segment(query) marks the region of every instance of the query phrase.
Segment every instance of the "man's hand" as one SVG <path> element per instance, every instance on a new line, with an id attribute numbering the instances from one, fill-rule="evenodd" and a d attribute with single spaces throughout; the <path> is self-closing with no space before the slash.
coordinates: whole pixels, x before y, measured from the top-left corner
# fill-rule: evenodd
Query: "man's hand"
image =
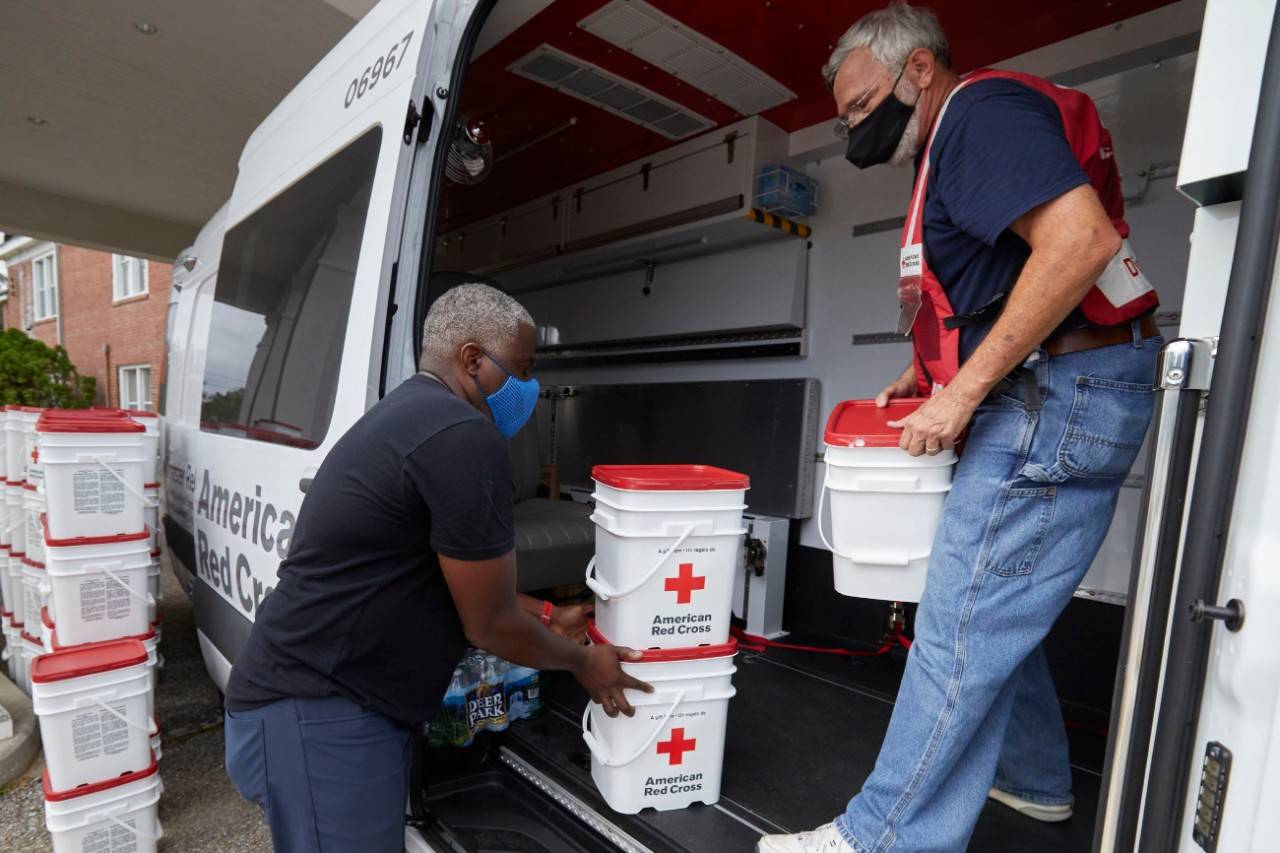
<path id="1" fill-rule="evenodd" d="M 901 420 L 888 422 L 889 428 L 900 428 L 904 431 L 898 445 L 914 457 L 922 454 L 935 455 L 946 449 L 952 449 L 972 418 L 973 412 L 981 401 L 981 397 L 965 394 L 962 387 L 951 385 L 932 396 L 912 414 Z"/>
<path id="2" fill-rule="evenodd" d="M 557 634 L 577 643 L 585 643 L 587 638 L 587 624 L 594 611 L 594 604 L 576 604 L 578 605 L 558 606 L 552 610 L 550 621 L 550 628 Z"/>
<path id="3" fill-rule="evenodd" d="M 891 399 L 915 396 L 917 391 L 917 381 L 914 360 L 897 379 L 881 391 L 876 398 L 876 404 L 878 408 L 885 408 Z"/>
<path id="4" fill-rule="evenodd" d="M 635 715 L 634 709 L 624 695 L 624 687 L 648 693 L 653 692 L 653 687 L 623 672 L 619 660 L 638 660 L 642 654 L 629 648 L 606 645 L 593 645 L 586 649 L 587 654 L 581 664 L 571 672 L 588 693 L 591 699 L 601 705 L 606 714 L 615 718 L 620 711 L 628 717 Z"/>

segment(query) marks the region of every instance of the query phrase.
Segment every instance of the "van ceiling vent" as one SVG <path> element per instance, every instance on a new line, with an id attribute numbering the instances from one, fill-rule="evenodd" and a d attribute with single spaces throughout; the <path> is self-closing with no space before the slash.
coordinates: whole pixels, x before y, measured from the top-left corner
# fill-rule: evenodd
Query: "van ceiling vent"
<path id="1" fill-rule="evenodd" d="M 512 73 L 543 84 L 672 139 L 680 139 L 713 127 L 713 122 L 681 105 L 617 75 L 543 43 L 506 69 Z"/>
<path id="2" fill-rule="evenodd" d="M 579 22 L 580 28 L 637 56 L 698 88 L 746 116 L 754 115 L 796 98 L 796 94 L 741 57 L 642 0 L 614 0 Z"/>

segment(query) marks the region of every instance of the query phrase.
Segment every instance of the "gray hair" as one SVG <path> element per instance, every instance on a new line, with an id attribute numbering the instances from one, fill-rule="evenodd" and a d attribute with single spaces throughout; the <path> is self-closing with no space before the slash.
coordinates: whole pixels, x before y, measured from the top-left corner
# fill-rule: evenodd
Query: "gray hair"
<path id="1" fill-rule="evenodd" d="M 950 52 L 946 37 L 934 13 L 928 9 L 910 6 L 903 0 L 897 0 L 885 8 L 865 15 L 841 36 L 822 72 L 829 90 L 833 88 L 836 75 L 843 61 L 855 50 L 866 47 L 870 49 L 873 57 L 893 73 L 900 71 L 913 51 L 922 47 L 931 50 L 939 62 L 950 68 Z"/>
<path id="2" fill-rule="evenodd" d="M 470 341 L 489 349 L 499 348 L 516 335 L 520 324 L 534 325 L 531 315 L 517 300 L 493 287 L 479 283 L 466 283 L 448 290 L 434 302 L 428 312 L 423 328 L 423 360 L 434 359 L 444 362 L 452 359 L 460 347 Z"/>

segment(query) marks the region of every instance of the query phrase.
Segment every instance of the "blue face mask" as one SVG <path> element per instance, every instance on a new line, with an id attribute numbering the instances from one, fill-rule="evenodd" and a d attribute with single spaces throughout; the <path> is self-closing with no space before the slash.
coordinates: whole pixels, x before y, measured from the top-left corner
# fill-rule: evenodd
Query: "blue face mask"
<path id="1" fill-rule="evenodd" d="M 508 378 L 497 390 L 485 398 L 493 417 L 494 423 L 505 438 L 510 439 L 515 436 L 526 423 L 534 411 L 541 387 L 536 379 L 522 380 L 514 375 L 489 353 L 485 352 L 485 356 L 507 374 Z"/>

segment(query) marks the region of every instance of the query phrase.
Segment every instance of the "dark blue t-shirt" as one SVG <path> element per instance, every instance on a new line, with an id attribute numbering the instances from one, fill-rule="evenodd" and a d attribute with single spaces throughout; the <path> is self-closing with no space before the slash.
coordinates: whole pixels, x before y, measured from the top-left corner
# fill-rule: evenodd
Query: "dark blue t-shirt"
<path id="1" fill-rule="evenodd" d="M 1089 181 L 1072 153 L 1057 106 L 1044 94 L 1009 79 L 990 79 L 970 84 L 953 95 L 931 148 L 931 171 L 924 209 L 924 249 L 927 263 L 942 285 L 956 314 L 973 312 L 1013 286 L 1030 251 L 1026 243 L 1007 228 L 1032 209 Z M 964 362 L 991 328 L 989 324 L 961 328 L 960 361 Z M 1073 311 L 1060 328 L 1076 328 L 1086 325 L 1078 311 Z"/>
<path id="2" fill-rule="evenodd" d="M 410 725 L 433 717 L 467 644 L 437 555 L 475 562 L 502 556 L 514 547 L 514 486 L 508 446 L 491 420 L 433 379 L 416 374 L 372 407 L 334 446 L 320 466 L 302 504 L 288 555 L 280 567 L 278 583 L 259 611 L 248 642 L 233 665 L 226 696 L 230 710 L 243 710 L 284 698 L 338 695 Z"/>

